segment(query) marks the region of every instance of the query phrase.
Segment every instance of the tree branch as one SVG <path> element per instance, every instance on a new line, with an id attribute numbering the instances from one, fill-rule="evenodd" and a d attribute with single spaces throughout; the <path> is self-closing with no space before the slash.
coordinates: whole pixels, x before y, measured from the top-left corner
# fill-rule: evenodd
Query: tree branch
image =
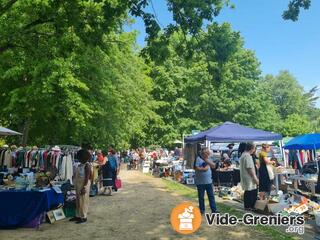
<path id="1" fill-rule="evenodd" d="M 21 34 L 25 34 L 30 32 L 30 28 L 31 29 L 36 26 L 41 24 L 53 22 L 53 19 L 38 19 L 28 24 L 21 28 L 22 32 Z M 0 46 L 0 55 L 6 51 L 12 48 L 17 47 L 22 47 L 11 43 L 7 43 L 2 46 Z M 46 33 L 41 33 L 44 34 Z"/>
<path id="2" fill-rule="evenodd" d="M 9 1 L 5 6 L 2 7 L 1 5 L 0 12 L 0 16 L 1 16 L 13 6 L 13 4 L 17 2 L 19 0 L 13 0 Z"/>
<path id="3" fill-rule="evenodd" d="M 2 46 L 0 46 L 0 54 L 4 53 L 6 51 L 11 48 L 15 47 L 15 45 L 8 43 L 6 45 Z"/>
<path id="4" fill-rule="evenodd" d="M 29 28 L 30 30 L 31 28 L 36 26 L 39 25 L 46 23 L 51 23 L 53 22 L 53 18 L 49 19 L 38 19 L 26 25 L 22 28 L 24 32 L 28 32 Z"/>
<path id="5" fill-rule="evenodd" d="M 4 44 L 6 45 L 0 46 L 0 55 L 6 51 L 10 49 L 15 48 L 28 49 L 27 47 L 16 44 L 8 43 Z"/>

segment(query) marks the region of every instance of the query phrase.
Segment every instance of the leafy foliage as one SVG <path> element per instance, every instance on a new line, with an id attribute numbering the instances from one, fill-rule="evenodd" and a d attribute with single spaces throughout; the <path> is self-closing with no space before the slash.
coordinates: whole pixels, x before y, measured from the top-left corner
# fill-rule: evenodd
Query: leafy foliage
<path id="1" fill-rule="evenodd" d="M 315 107 L 317 87 L 306 92 L 288 72 L 282 72 L 277 76 L 261 77 L 259 63 L 254 53 L 244 47 L 244 42 L 239 33 L 232 30 L 229 24 L 216 24 L 214 19 L 223 7 L 230 5 L 228 0 L 208 0 L 204 1 L 192 0 L 166 0 L 167 5 L 175 22 L 161 29 L 155 15 L 146 11 L 152 2 L 147 0 L 72 0 L 68 1 L 36 0 L 0 0 L 0 107 L 2 111 L 0 123 L 24 133 L 23 143 L 42 145 L 62 143 L 72 144 L 93 143 L 101 147 L 111 143 L 116 144 L 120 147 L 155 145 L 169 145 L 194 129 L 202 130 L 225 121 L 232 121 L 263 129 L 281 132 L 286 135 L 290 135 L 319 130 L 320 122 L 320 110 Z M 122 26 L 128 19 L 128 14 L 139 17 L 144 20 L 148 37 L 147 46 L 141 50 L 135 45 L 136 33 L 123 33 Z M 308 8 L 311 1 L 297 1 L 290 2 L 289 10 L 294 12 L 301 7 Z M 211 22 L 204 28 L 204 22 Z"/>
<path id="2" fill-rule="evenodd" d="M 287 71 L 282 71 L 276 76 L 268 75 L 261 81 L 260 87 L 268 99 L 268 106 L 275 107 L 276 111 L 280 118 L 278 122 L 278 131 L 280 131 L 286 136 L 294 136 L 300 134 L 316 131 L 320 128 L 318 123 L 319 113 L 319 109 L 315 107 L 315 103 L 318 97 L 316 97 L 317 87 L 312 88 L 309 92 L 305 92 L 302 86 L 300 86 L 295 78 Z"/>
<path id="3" fill-rule="evenodd" d="M 243 40 L 238 32 L 232 31 L 230 25 L 225 23 L 220 25 L 214 23 L 210 25 L 206 31 L 202 31 L 194 36 L 185 36 L 182 30 L 175 33 L 168 39 L 162 35 L 144 49 L 144 53 L 148 53 L 146 57 L 152 69 L 150 76 L 154 81 L 155 86 L 152 92 L 154 99 L 161 103 L 156 111 L 163 121 L 148 123 L 148 135 L 155 137 L 148 139 L 152 142 L 157 141 L 163 145 L 169 145 L 176 139 L 180 139 L 182 134 L 189 134 L 192 129 L 206 129 L 222 122 L 231 121 L 266 130 L 279 132 L 285 135 L 295 135 L 317 130 L 318 110 L 315 106 L 317 88 L 313 88 L 309 92 L 305 92 L 294 77 L 287 71 L 280 72 L 278 76 L 267 75 L 266 77 L 260 77 L 259 63 L 252 51 L 243 48 Z M 295 120 L 294 126 L 290 123 Z"/>
<path id="4" fill-rule="evenodd" d="M 300 9 L 305 9 L 305 10 L 309 9 L 309 8 L 311 4 L 311 0 L 291 0 L 288 5 L 288 9 L 285 11 L 284 12 L 282 16 L 285 20 L 288 20 L 297 21 L 300 13 Z"/>
<path id="5" fill-rule="evenodd" d="M 305 116 L 304 116 L 297 114 L 293 114 L 288 116 L 284 123 L 283 130 L 283 134 L 286 136 L 294 136 L 303 134 L 311 132 L 312 128 L 309 119 Z"/>
<path id="6" fill-rule="evenodd" d="M 122 6 L 120 1 L 15 1 L 7 11 L 0 16 L 1 33 L 0 42 L 0 69 L 1 75 L 0 106 L 3 110 L 1 118 L 9 125 L 24 132 L 24 143 L 41 144 L 73 143 L 90 142 L 100 145 L 105 145 L 116 142 L 122 146 L 129 141 L 130 137 L 145 125 L 145 117 L 153 114 L 151 109 L 153 102 L 149 94 L 152 88 L 151 79 L 147 77 L 148 68 L 137 55 L 135 49 L 135 34 L 120 34 L 115 31 L 125 15 L 126 7 Z M 123 7 L 123 12 L 117 11 Z M 114 11 L 113 15 L 107 14 Z"/>

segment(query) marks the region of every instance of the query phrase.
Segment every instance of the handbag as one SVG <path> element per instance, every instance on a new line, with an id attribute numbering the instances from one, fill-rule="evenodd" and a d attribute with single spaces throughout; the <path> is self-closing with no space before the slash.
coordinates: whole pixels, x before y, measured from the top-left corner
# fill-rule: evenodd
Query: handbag
<path id="1" fill-rule="evenodd" d="M 268 173 L 270 181 L 271 180 L 273 180 L 275 178 L 273 170 L 273 166 L 269 164 L 267 164 L 266 166 Z"/>
<path id="2" fill-rule="evenodd" d="M 120 178 L 116 178 L 115 181 L 115 185 L 116 189 L 120 189 L 122 187 L 122 183 Z"/>

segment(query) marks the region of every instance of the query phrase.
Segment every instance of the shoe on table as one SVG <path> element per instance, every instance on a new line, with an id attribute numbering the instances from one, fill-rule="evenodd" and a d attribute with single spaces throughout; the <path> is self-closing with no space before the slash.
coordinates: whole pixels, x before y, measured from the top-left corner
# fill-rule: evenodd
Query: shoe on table
<path id="1" fill-rule="evenodd" d="M 70 219 L 68 220 L 70 221 L 78 221 L 82 218 L 78 217 L 74 217 Z"/>
<path id="2" fill-rule="evenodd" d="M 77 224 L 81 224 L 87 222 L 87 218 L 81 218 L 75 223 Z"/>

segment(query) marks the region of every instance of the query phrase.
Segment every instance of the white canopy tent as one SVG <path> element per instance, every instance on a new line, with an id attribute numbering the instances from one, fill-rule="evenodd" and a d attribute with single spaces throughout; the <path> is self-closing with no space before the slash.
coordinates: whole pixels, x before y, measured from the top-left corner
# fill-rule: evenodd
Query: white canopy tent
<path id="1" fill-rule="evenodd" d="M 0 135 L 2 136 L 6 136 L 19 135 L 23 135 L 20 133 L 7 128 L 3 127 L 0 126 Z"/>

